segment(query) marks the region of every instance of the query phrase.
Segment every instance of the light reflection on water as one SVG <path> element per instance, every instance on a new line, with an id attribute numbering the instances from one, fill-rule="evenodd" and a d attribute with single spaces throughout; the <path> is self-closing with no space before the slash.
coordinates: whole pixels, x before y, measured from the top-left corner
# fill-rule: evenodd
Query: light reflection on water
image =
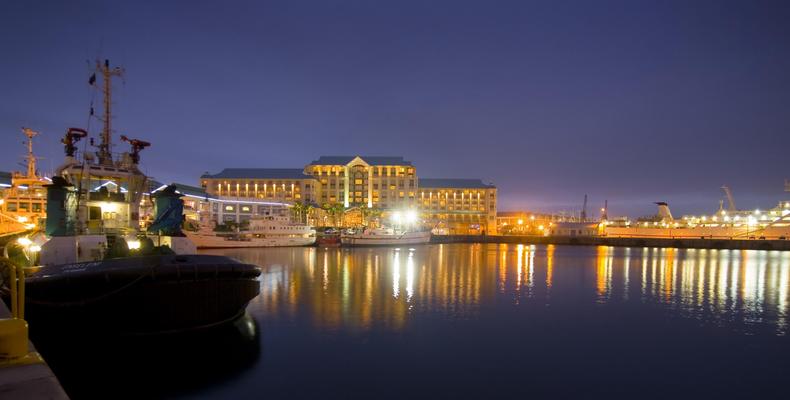
<path id="1" fill-rule="evenodd" d="M 790 281 L 790 252 L 600 247 L 594 248 L 522 245 L 477 245 L 433 245 L 413 248 L 348 249 L 285 248 L 214 251 L 262 266 L 262 293 L 248 308 L 257 318 L 285 320 L 308 317 L 314 327 L 327 330 L 350 329 L 364 331 L 380 327 L 393 331 L 403 330 L 416 315 L 452 320 L 478 319 L 485 310 L 507 306 L 534 305 L 569 307 L 594 303 L 601 307 L 630 304 L 657 308 L 674 315 L 751 334 L 767 328 L 776 335 L 786 335 Z"/>

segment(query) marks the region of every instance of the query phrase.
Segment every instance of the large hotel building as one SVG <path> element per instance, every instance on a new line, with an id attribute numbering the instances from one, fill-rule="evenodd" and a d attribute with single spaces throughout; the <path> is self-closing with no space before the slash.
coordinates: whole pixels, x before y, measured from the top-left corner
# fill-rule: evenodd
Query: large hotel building
<path id="1" fill-rule="evenodd" d="M 418 178 L 415 165 L 401 157 L 333 156 L 322 156 L 301 169 L 239 168 L 227 168 L 216 174 L 204 174 L 201 178 L 201 185 L 209 195 L 223 199 L 254 202 L 311 203 L 317 205 L 340 203 L 346 208 L 364 207 L 382 210 L 384 218 L 391 211 L 413 209 L 419 211 L 426 222 L 441 228 L 452 234 L 496 234 L 496 213 L 497 191 L 495 185 L 483 183 L 480 179 L 436 179 Z M 232 207 L 228 209 L 216 209 L 213 218 L 218 221 L 234 220 L 241 221 L 255 214 L 257 207 Z"/>

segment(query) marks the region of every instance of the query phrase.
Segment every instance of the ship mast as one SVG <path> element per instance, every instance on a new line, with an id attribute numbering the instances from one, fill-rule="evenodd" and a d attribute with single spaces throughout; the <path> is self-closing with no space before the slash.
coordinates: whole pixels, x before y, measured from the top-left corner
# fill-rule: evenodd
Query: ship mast
<path id="1" fill-rule="evenodd" d="M 33 153 L 33 137 L 39 134 L 38 132 L 32 130 L 32 129 L 23 127 L 22 129 L 27 138 L 27 146 L 28 150 L 26 158 L 27 162 L 27 171 L 26 178 L 31 179 L 38 179 L 36 171 L 36 158 Z"/>
<path id="2" fill-rule="evenodd" d="M 101 135 L 101 142 L 99 146 L 98 156 L 99 164 L 104 165 L 112 165 L 111 144 L 111 78 L 115 76 L 122 76 L 124 72 L 123 68 L 117 67 L 111 69 L 109 65 L 109 60 L 105 59 L 103 64 L 96 60 L 96 70 L 103 76 L 103 104 L 104 108 L 103 125 L 103 129 Z"/>

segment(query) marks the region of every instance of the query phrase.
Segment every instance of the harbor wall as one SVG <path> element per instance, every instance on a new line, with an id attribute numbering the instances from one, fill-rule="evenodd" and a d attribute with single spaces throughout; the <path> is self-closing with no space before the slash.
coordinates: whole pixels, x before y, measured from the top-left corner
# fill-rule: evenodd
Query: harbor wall
<path id="1" fill-rule="evenodd" d="M 709 239 L 735 239 L 752 240 L 756 239 L 775 240 L 782 240 L 790 238 L 790 226 L 772 226 L 763 228 L 746 226 L 746 223 L 736 227 L 689 227 L 675 228 L 635 227 L 606 227 L 606 237 L 641 237 L 669 238 L 698 239 L 702 238 Z"/>
<path id="2" fill-rule="evenodd" d="M 657 247 L 715 249 L 743 249 L 766 250 L 790 250 L 790 240 L 767 240 L 727 239 L 673 238 L 625 237 L 581 236 L 573 237 L 569 236 L 493 235 L 484 236 L 476 235 L 449 235 L 445 236 L 432 236 L 432 243 L 496 243 L 519 244 L 543 244 L 601 246 L 632 247 Z"/>
<path id="3" fill-rule="evenodd" d="M 0 367 L 0 398 L 17 399 L 37 399 L 68 400 L 68 397 L 54 374 L 46 363 L 31 363 L 27 364 L 11 365 Z M 4 301 L 0 300 L 0 318 L 10 318 L 11 314 Z M 33 342 L 29 342 L 29 352 L 35 352 L 36 350 L 32 343 Z"/>

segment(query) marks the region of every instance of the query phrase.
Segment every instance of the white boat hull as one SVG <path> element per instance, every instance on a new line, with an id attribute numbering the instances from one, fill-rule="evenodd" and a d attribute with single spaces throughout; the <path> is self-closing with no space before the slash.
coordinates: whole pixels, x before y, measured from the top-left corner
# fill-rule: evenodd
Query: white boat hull
<path id="1" fill-rule="evenodd" d="M 269 237 L 249 237 L 242 240 L 234 239 L 224 236 L 186 232 L 187 236 L 194 242 L 198 249 L 215 248 L 245 248 L 268 247 L 284 247 L 309 246 L 314 244 L 316 239 L 315 236 L 305 237 L 279 237 L 275 236 Z"/>
<path id="2" fill-rule="evenodd" d="M 409 245 L 425 244 L 430 242 L 431 232 L 427 231 L 421 232 L 408 232 L 401 234 L 382 234 L 378 235 L 364 234 L 345 234 L 341 235 L 341 244 L 344 246 L 386 246 Z"/>

